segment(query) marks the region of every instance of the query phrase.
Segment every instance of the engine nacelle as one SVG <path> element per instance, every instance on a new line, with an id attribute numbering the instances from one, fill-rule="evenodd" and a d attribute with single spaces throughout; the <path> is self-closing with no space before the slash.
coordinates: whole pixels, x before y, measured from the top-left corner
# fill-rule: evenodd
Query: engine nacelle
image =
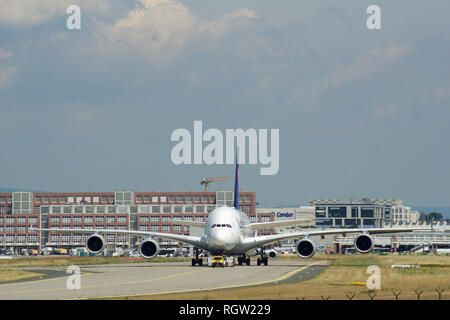
<path id="1" fill-rule="evenodd" d="M 274 259 L 278 258 L 278 252 L 274 249 L 266 249 L 265 251 L 265 255 L 272 259 Z"/>
<path id="2" fill-rule="evenodd" d="M 298 256 L 305 259 L 310 258 L 315 254 L 316 248 L 314 242 L 313 242 L 309 239 L 306 238 L 299 241 L 296 246 L 296 251 Z"/>
<path id="3" fill-rule="evenodd" d="M 359 234 L 354 240 L 354 245 L 356 250 L 361 253 L 366 253 L 370 252 L 373 248 L 374 243 L 372 238 L 369 235 L 365 234 Z"/>
<path id="4" fill-rule="evenodd" d="M 92 234 L 94 235 L 89 236 L 86 241 L 86 247 L 89 252 L 95 254 L 97 254 L 102 253 L 106 246 L 106 243 L 104 239 L 101 235 L 97 234 Z"/>
<path id="5" fill-rule="evenodd" d="M 148 238 L 141 242 L 140 246 L 139 247 L 139 252 L 142 257 L 148 259 L 155 257 L 159 252 L 160 248 L 158 244 L 154 239 Z"/>

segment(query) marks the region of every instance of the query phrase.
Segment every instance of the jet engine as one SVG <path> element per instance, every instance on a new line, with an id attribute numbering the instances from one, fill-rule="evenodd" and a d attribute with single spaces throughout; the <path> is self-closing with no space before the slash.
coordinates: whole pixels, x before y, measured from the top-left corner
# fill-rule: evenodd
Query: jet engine
<path id="1" fill-rule="evenodd" d="M 354 240 L 354 245 L 356 250 L 361 253 L 366 253 L 370 252 L 373 248 L 374 242 L 373 244 L 373 240 L 369 235 L 365 234 L 359 234 Z"/>
<path id="2" fill-rule="evenodd" d="M 148 259 L 155 257 L 159 252 L 160 248 L 157 242 L 151 238 L 148 238 L 141 242 L 140 246 L 139 247 L 139 252 L 142 257 Z"/>
<path id="3" fill-rule="evenodd" d="M 316 250 L 315 245 L 310 239 L 304 238 L 297 243 L 296 247 L 296 251 L 298 255 L 302 258 L 306 259 L 310 258 L 314 255 Z"/>
<path id="4" fill-rule="evenodd" d="M 105 249 L 106 243 L 103 237 L 99 234 L 95 233 L 87 238 L 86 243 L 86 247 L 89 252 L 94 254 L 98 254 L 102 252 Z"/>
<path id="5" fill-rule="evenodd" d="M 274 259 L 278 258 L 278 252 L 274 249 L 266 249 L 265 251 L 265 255 L 272 259 Z"/>

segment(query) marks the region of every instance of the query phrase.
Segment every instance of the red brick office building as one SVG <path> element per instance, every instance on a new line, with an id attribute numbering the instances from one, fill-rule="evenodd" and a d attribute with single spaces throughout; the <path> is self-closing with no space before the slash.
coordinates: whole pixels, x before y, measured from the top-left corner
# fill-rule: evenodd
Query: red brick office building
<path id="1" fill-rule="evenodd" d="M 44 232 L 38 232 L 30 230 L 31 225 L 44 228 L 121 229 L 188 234 L 192 231 L 188 227 L 172 223 L 171 220 L 206 221 L 209 213 L 217 207 L 225 205 L 233 206 L 234 191 L 202 192 L 144 192 L 118 191 L 116 192 L 74 192 L 40 193 L 22 192 L 0 193 L 0 250 L 18 253 L 23 249 L 40 249 L 44 247 L 74 248 L 84 246 L 86 236 L 79 234 L 63 234 Z M 239 202 L 240 209 L 248 215 L 252 222 L 256 222 L 256 201 L 254 192 L 241 191 Z M 137 239 L 133 237 L 107 234 L 106 239 L 108 245 L 130 248 L 135 245 Z M 274 221 L 273 214 L 267 214 L 267 216 L 258 216 L 259 221 Z M 263 230 L 260 234 L 269 234 L 273 230 Z"/>

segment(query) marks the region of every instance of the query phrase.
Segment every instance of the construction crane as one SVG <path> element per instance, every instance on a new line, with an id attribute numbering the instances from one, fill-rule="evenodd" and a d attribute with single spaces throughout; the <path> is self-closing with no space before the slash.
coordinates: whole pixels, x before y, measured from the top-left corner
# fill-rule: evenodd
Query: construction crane
<path id="1" fill-rule="evenodd" d="M 221 177 L 211 178 L 206 178 L 202 179 L 200 183 L 201 185 L 205 185 L 205 192 L 208 192 L 208 189 L 209 183 L 213 182 L 220 181 L 230 180 L 232 178 L 229 176 L 225 177 Z"/>

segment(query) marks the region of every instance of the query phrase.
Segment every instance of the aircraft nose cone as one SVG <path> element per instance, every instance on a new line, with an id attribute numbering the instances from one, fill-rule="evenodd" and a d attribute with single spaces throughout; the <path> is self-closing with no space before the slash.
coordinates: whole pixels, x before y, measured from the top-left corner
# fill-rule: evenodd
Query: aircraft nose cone
<path id="1" fill-rule="evenodd" d="M 226 232 L 225 230 L 215 230 L 211 235 L 211 245 L 219 249 L 228 250 L 232 249 L 235 245 L 235 240 L 233 236 L 230 232 Z"/>

